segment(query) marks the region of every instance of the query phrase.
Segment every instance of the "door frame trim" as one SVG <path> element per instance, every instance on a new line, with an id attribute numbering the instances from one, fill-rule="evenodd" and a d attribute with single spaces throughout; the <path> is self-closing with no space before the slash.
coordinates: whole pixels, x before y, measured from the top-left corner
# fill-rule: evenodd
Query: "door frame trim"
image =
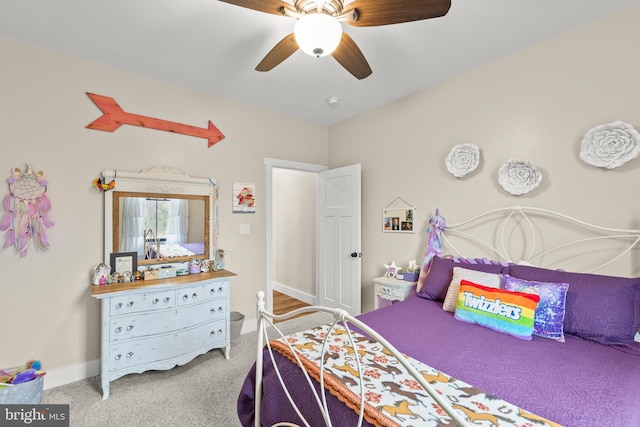
<path id="1" fill-rule="evenodd" d="M 273 300 L 272 295 L 274 287 L 273 284 L 273 193 L 272 189 L 273 183 L 273 169 L 285 169 L 309 172 L 318 174 L 318 173 L 329 169 L 328 166 L 285 160 L 270 158 L 264 158 L 266 181 L 265 207 L 266 211 L 266 252 L 265 290 L 266 296 L 265 300 L 266 304 L 265 309 L 271 313 L 273 310 Z M 316 224 L 316 243 L 318 240 L 318 228 Z M 318 189 L 316 181 L 316 194 Z M 316 289 L 317 287 L 317 276 L 316 278 Z"/>

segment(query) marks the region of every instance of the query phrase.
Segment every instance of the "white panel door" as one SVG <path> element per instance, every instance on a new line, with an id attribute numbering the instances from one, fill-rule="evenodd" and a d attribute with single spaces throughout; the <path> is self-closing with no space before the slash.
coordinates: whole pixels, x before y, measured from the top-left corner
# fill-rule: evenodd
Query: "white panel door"
<path id="1" fill-rule="evenodd" d="M 318 195 L 318 301 L 319 305 L 343 309 L 353 316 L 361 314 L 361 165 L 357 164 L 345 167 L 319 172 Z"/>

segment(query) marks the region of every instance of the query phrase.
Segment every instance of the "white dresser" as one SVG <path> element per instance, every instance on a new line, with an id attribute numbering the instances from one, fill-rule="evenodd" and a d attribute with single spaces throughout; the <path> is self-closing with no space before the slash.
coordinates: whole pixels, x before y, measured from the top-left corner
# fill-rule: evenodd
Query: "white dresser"
<path id="1" fill-rule="evenodd" d="M 216 348 L 224 349 L 224 355 L 228 360 L 230 347 L 230 278 L 234 273 L 222 271 L 195 274 L 173 278 L 97 286 L 92 286 L 92 296 L 102 301 L 101 348 L 101 381 L 104 399 L 109 398 L 109 382 L 131 373 L 139 373 L 149 370 L 164 370 L 185 364 L 197 356 Z"/>

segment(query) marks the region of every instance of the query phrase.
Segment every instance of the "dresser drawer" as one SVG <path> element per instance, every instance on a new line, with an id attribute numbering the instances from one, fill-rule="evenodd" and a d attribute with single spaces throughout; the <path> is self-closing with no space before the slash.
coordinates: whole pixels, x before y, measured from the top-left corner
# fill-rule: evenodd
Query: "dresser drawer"
<path id="1" fill-rule="evenodd" d="M 166 335 L 134 340 L 111 345 L 109 349 L 109 371 L 112 372 L 156 361 L 158 362 L 191 352 L 220 343 L 220 347 L 224 346 L 227 339 L 227 328 L 226 319 L 221 319 L 178 333 L 171 333 Z"/>
<path id="2" fill-rule="evenodd" d="M 130 296 L 122 296 L 110 298 L 110 315 L 114 316 L 152 310 L 160 310 L 176 307 L 175 296 L 175 290 L 169 290 L 167 291 L 161 291 L 138 294 Z"/>
<path id="3" fill-rule="evenodd" d="M 405 294 L 405 290 L 401 288 L 377 283 L 375 291 L 377 295 L 382 297 L 393 298 L 403 298 Z"/>
<path id="4" fill-rule="evenodd" d="M 227 313 L 227 304 L 225 298 L 218 298 L 209 301 L 184 308 L 180 310 L 171 310 L 160 312 L 144 313 L 117 317 L 110 320 L 109 325 L 109 341 L 114 342 L 157 334 L 161 334 L 184 329 L 206 322 L 226 317 Z"/>
<path id="5" fill-rule="evenodd" d="M 224 297 L 228 295 L 229 281 L 218 281 L 216 282 L 211 282 L 187 287 L 178 289 L 177 294 L 177 302 L 178 306 L 183 306 L 191 304 L 195 304 L 201 302 L 216 298 Z"/>

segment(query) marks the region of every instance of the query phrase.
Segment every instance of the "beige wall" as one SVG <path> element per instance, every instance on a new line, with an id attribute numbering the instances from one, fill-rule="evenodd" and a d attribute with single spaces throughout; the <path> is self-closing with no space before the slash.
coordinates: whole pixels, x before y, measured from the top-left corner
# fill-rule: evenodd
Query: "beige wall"
<path id="1" fill-rule="evenodd" d="M 627 12 L 551 40 L 456 77 L 440 85 L 415 94 L 330 128 L 329 138 L 330 168 L 361 162 L 363 173 L 363 310 L 373 307 L 372 279 L 384 273 L 384 265 L 393 259 L 402 267 L 411 259 L 421 260 L 426 246 L 426 224 L 437 207 L 450 222 L 457 222 L 483 210 L 512 205 L 528 205 L 557 210 L 590 222 L 624 228 L 639 227 L 640 209 L 637 186 L 640 181 L 640 158 L 614 170 L 604 170 L 585 165 L 578 157 L 581 139 L 591 127 L 617 120 L 625 121 L 640 129 L 638 102 L 640 98 L 640 56 L 633 54 L 640 36 L 640 6 Z M 508 159 L 528 160 L 538 165 L 543 174 L 542 186 L 527 195 L 516 197 L 505 192 L 497 182 L 497 169 Z M 381 233 L 380 228 L 380 211 L 398 196 L 417 207 L 416 217 L 418 234 Z M 482 163 L 472 176 L 457 180 L 446 171 L 444 160 L 452 146 L 462 143 L 475 143 L 482 149 Z"/>
<path id="2" fill-rule="evenodd" d="M 0 368 L 21 364 L 32 358 L 40 358 L 47 372 L 99 359 L 99 302 L 90 297 L 90 278 L 93 267 L 103 259 L 102 214 L 102 196 L 91 184 L 103 169 L 135 171 L 157 165 L 170 165 L 191 175 L 214 177 L 220 185 L 220 246 L 227 251 L 227 268 L 239 275 L 232 280 L 231 308 L 253 318 L 255 310 L 255 293 L 264 286 L 265 264 L 265 157 L 327 165 L 327 128 L 263 111 L 227 100 L 196 93 L 164 83 L 0 38 L 2 62 L 0 69 L 0 145 L 0 178 L 4 184 L 13 167 L 24 167 L 25 160 L 45 171 L 49 184 L 48 194 L 52 203 L 51 217 L 56 224 L 49 230 L 50 250 L 42 254 L 30 249 L 28 257 L 20 258 L 12 248 L 0 249 L 0 285 L 2 336 L 0 348 Z M 86 91 L 113 97 L 125 111 L 203 127 L 209 119 L 227 136 L 210 149 L 203 139 L 125 125 L 113 133 L 85 129 L 101 113 L 87 96 Z M 253 215 L 232 214 L 232 182 L 256 182 L 257 213 Z M 251 235 L 239 235 L 240 223 L 250 223 Z M 7 187 L 1 187 L 0 196 L 7 194 Z M 55 377 L 47 375 L 49 384 Z"/>
<path id="3" fill-rule="evenodd" d="M 316 223 L 315 219 L 316 209 L 316 190 L 317 174 L 309 172 L 273 168 L 273 261 L 273 280 L 277 283 L 310 296 L 316 297 Z"/>

